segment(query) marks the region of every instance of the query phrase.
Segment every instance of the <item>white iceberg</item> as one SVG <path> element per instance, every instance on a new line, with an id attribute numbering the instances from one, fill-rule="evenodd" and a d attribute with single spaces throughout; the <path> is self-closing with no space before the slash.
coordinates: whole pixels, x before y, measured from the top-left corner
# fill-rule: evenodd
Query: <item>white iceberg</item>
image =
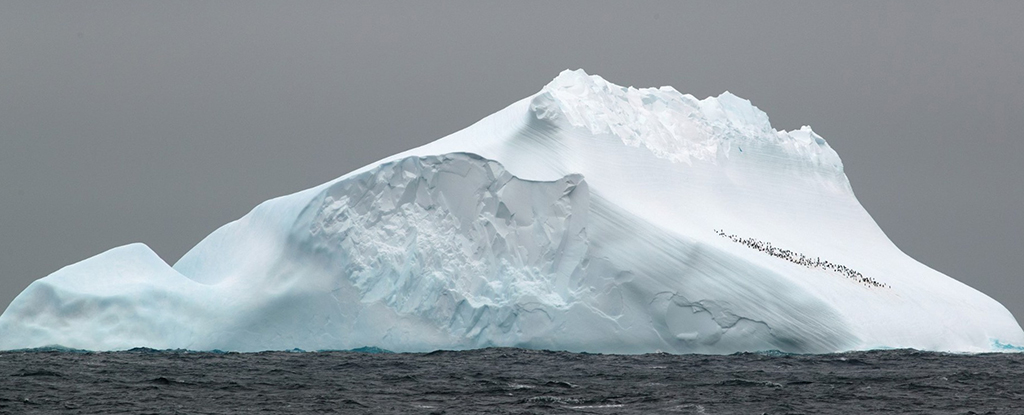
<path id="1" fill-rule="evenodd" d="M 729 353 L 739 351 L 831 352 L 857 349 L 888 348 L 981 352 L 1024 343 L 1024 332 L 1009 312 L 995 300 L 906 256 L 887 238 L 855 198 L 837 154 L 808 127 L 789 132 L 773 130 L 764 112 L 730 93 L 699 100 L 668 87 L 648 89 L 623 88 L 580 71 L 565 71 L 539 92 L 445 138 L 367 166 L 321 186 L 265 202 L 244 217 L 213 232 L 171 267 L 141 243 L 120 247 L 64 268 L 29 285 L 0 317 L 0 350 L 58 345 L 89 350 L 114 350 L 141 347 L 203 350 L 348 349 L 371 346 L 398 352 L 502 346 L 616 353 Z"/>

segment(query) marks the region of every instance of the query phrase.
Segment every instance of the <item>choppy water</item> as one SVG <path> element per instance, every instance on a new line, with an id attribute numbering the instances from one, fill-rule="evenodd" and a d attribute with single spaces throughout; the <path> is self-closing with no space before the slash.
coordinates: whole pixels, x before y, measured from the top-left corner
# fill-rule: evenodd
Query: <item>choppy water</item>
<path id="1" fill-rule="evenodd" d="M 59 351 L 0 352 L 0 413 L 252 413 L 515 413 L 685 413 L 695 414 L 762 413 L 821 413 L 1024 414 L 1024 354 L 956 355 L 899 350 L 820 355 L 743 354 L 724 356 L 652 354 L 648 355 L 602 355 L 508 349 L 488 349 L 471 351 L 400 354 L 345 352 L 204 353 L 139 350 L 111 353 L 86 353 Z"/>

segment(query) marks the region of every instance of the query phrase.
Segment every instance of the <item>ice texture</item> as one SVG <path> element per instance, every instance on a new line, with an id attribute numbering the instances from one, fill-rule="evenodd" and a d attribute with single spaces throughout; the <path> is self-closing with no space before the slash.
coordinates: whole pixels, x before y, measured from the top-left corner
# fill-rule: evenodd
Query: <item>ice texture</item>
<path id="1" fill-rule="evenodd" d="M 214 231 L 171 267 L 141 243 L 119 247 L 60 270 L 29 285 L 0 317 L 0 350 L 48 346 L 114 351 L 135 347 L 252 351 L 279 349 L 325 350 L 376 347 L 400 352 L 502 346 L 614 353 L 674 352 L 727 353 L 742 351 L 828 352 L 872 348 L 910 348 L 951 351 L 997 351 L 1024 345 L 1024 332 L 1007 310 L 989 297 L 904 255 L 883 233 L 856 200 L 837 154 L 807 126 L 795 131 L 775 131 L 764 112 L 731 93 L 699 100 L 670 88 L 624 88 L 579 70 L 563 72 L 542 90 L 446 138 L 384 159 L 317 187 L 264 202 L 247 215 Z"/>

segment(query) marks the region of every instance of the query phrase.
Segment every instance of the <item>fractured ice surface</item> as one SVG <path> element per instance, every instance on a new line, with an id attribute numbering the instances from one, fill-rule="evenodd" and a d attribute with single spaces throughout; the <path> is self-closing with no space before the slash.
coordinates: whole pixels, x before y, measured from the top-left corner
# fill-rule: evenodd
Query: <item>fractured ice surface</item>
<path id="1" fill-rule="evenodd" d="M 792 132 L 772 129 L 765 113 L 731 93 L 700 100 L 667 87 L 656 89 L 624 88 L 579 71 L 565 71 L 537 93 L 448 137 L 372 164 L 319 187 L 264 202 L 246 216 L 215 231 L 171 267 L 141 243 L 121 247 L 67 267 L 30 285 L 0 317 L 0 350 L 55 345 L 95 351 L 138 347 L 236 350 L 381 348 L 402 351 L 507 346 L 599 352 L 641 353 L 654 351 L 723 353 L 747 350 L 814 352 L 890 347 L 964 351 L 1006 350 L 1006 345 L 1024 345 L 1024 332 L 1005 308 L 985 295 L 907 257 L 890 242 L 854 197 L 838 156 L 809 126 Z M 757 250 L 719 235 L 718 228 L 787 250 Z M 839 273 L 820 262 L 844 265 Z"/>

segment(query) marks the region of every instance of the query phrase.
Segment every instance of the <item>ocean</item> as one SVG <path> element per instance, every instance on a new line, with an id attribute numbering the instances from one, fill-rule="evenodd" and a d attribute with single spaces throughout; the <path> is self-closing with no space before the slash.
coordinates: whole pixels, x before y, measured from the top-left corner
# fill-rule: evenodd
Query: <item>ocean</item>
<path id="1" fill-rule="evenodd" d="M 881 413 L 942 414 L 1024 414 L 1024 353 L 966 355 L 897 350 L 815 355 L 791 355 L 779 353 L 746 353 L 730 355 L 613 355 L 494 348 L 478 350 L 423 353 L 387 353 L 382 351 L 225 353 L 137 350 L 99 353 L 56 350 L 0 352 L 0 413 L 145 414 L 323 413 L 362 414 L 456 414 L 479 413 L 510 414 L 640 414 L 663 413 L 696 414 L 852 414 Z"/>

